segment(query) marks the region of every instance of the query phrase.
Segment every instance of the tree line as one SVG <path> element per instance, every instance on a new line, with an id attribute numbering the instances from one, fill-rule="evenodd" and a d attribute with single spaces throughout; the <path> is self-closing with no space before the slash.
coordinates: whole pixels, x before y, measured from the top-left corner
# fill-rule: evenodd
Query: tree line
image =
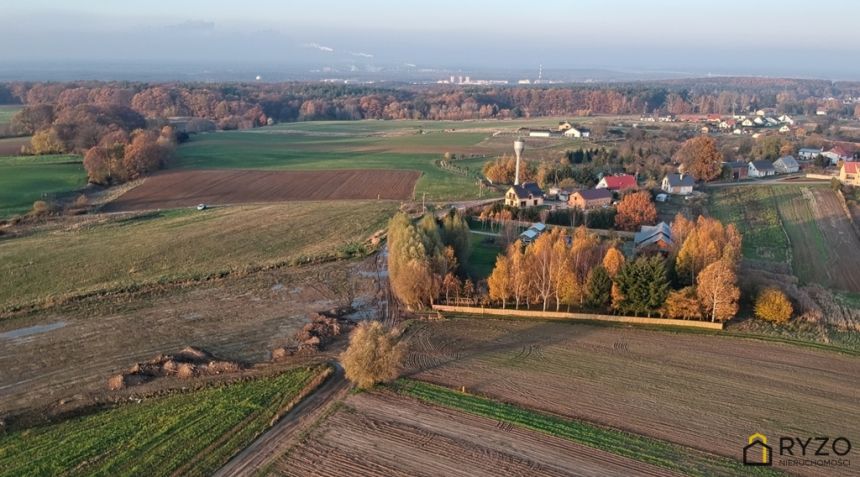
<path id="1" fill-rule="evenodd" d="M 537 238 L 533 243 L 525 245 L 518 241 L 509 246 L 505 253 L 498 256 L 495 266 L 488 280 L 488 300 L 503 307 L 537 306 L 542 310 L 580 309 L 680 319 L 730 320 L 737 312 L 740 295 L 736 273 L 740 258 L 741 237 L 733 225 L 725 226 L 717 220 L 701 216 L 693 222 L 679 213 L 672 225 L 674 241 L 666 258 L 660 255 L 643 255 L 629 261 L 615 243 L 601 240 L 581 226 L 570 235 L 565 229 L 555 228 Z"/>

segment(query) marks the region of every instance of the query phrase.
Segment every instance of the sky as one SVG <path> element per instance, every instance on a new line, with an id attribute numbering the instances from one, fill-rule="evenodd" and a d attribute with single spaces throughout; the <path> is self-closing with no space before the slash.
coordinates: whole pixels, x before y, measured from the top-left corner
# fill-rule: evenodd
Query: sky
<path id="1" fill-rule="evenodd" d="M 544 0 L 540 2 L 471 0 L 420 2 L 369 0 L 330 0 L 323 2 L 184 0 L 135 2 L 98 0 L 75 2 L 51 0 L 0 0 L 0 70 L 25 65 L 31 69 L 79 66 L 78 72 L 97 62 L 119 62 L 178 68 L 200 65 L 298 71 L 376 71 L 380 68 L 460 71 L 477 75 L 536 69 L 542 64 L 546 72 L 569 70 L 657 71 L 675 75 L 731 74 L 860 79 L 860 27 L 860 2 L 837 0 L 762 2 L 723 0 L 719 2 L 695 2 L 676 0 Z"/>

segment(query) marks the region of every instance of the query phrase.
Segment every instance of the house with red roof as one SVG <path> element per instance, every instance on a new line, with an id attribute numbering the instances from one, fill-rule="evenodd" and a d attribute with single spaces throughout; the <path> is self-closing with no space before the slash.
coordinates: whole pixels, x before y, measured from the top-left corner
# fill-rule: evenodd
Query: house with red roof
<path id="1" fill-rule="evenodd" d="M 621 174 L 622 175 L 604 176 L 601 180 L 595 187 L 597 189 L 608 189 L 612 191 L 621 191 L 623 190 L 637 187 L 637 182 L 635 177 L 631 175 Z"/>
<path id="2" fill-rule="evenodd" d="M 860 186 L 860 162 L 854 161 L 850 161 L 848 162 L 844 162 L 840 171 L 839 179 L 843 184 L 850 185 Z"/>

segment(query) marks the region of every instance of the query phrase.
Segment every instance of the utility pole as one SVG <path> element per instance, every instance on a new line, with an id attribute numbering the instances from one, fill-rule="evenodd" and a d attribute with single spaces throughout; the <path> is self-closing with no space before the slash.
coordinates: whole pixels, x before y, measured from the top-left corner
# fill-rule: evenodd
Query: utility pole
<path id="1" fill-rule="evenodd" d="M 422 214 L 425 214 L 426 212 L 426 192 L 422 194 Z"/>

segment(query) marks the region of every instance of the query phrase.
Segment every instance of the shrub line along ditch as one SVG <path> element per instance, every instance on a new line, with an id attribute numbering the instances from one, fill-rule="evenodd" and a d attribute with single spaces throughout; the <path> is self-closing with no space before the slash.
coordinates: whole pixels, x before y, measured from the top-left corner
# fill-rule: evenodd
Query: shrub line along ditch
<path id="1" fill-rule="evenodd" d="M 775 469 L 764 467 L 748 467 L 735 460 L 675 444 L 612 428 L 598 426 L 584 421 L 566 418 L 536 411 L 481 396 L 453 390 L 446 387 L 409 379 L 401 379 L 388 386 L 397 393 L 414 398 L 424 402 L 496 420 L 564 439 L 624 457 L 690 475 L 699 476 L 726 475 L 784 475 Z"/>

